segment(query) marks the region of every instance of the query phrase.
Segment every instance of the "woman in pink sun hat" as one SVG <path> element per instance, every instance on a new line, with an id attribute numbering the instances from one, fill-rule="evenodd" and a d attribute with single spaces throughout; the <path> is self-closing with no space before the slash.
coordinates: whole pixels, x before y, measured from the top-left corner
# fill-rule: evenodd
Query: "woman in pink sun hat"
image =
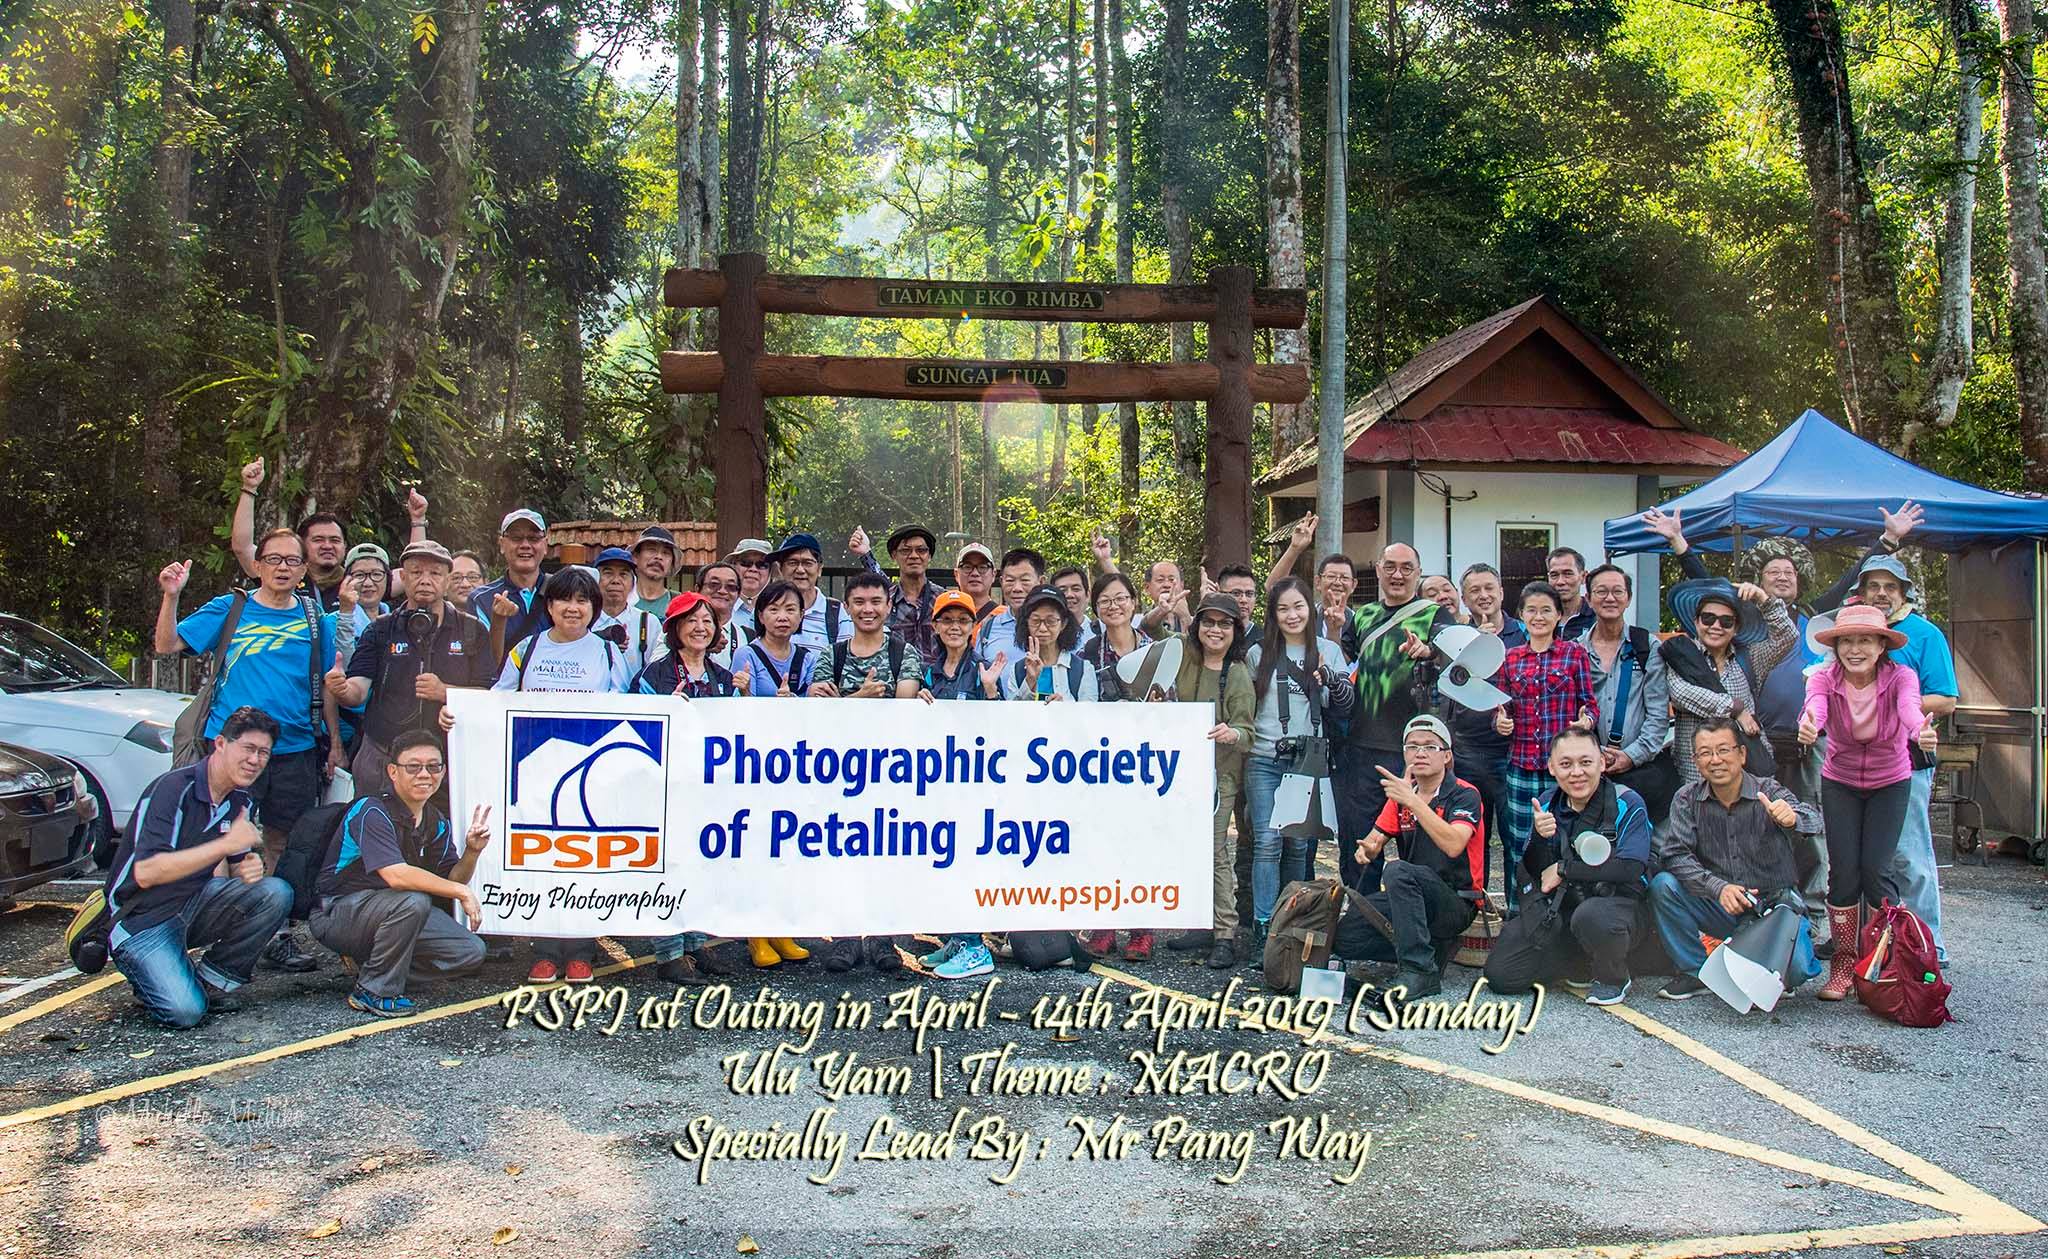
<path id="1" fill-rule="evenodd" d="M 1835 939 L 1849 943 L 1834 950 L 1827 981 L 1817 995 L 1822 1000 L 1843 1000 L 1852 987 L 1865 904 L 1874 908 L 1894 894 L 1887 872 L 1893 863 L 1905 817 L 1912 768 L 1908 748 L 1915 741 L 1931 756 L 1935 743 L 1935 728 L 1922 712 L 1919 682 L 1915 672 L 1892 661 L 1887 653 L 1907 641 L 1875 606 L 1844 606 L 1833 624 L 1813 636 L 1834 652 L 1834 659 L 1811 672 L 1797 736 L 1807 746 L 1826 736 L 1821 789 L 1829 862 L 1828 910 Z"/>

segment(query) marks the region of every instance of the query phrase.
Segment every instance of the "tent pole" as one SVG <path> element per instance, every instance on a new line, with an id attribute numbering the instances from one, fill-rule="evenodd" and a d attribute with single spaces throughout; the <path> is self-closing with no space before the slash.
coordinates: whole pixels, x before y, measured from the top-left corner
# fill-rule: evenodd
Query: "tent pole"
<path id="1" fill-rule="evenodd" d="M 2037 843 L 2048 837 L 2048 786 L 2043 783 L 2044 773 L 2048 773 L 2048 740 L 2044 740 L 2044 686 L 2044 658 L 2048 658 L 2048 625 L 2044 625 L 2044 585 L 2048 585 L 2048 572 L 2044 572 L 2043 563 L 2048 549 L 2038 537 L 2035 542 L 2034 627 L 2033 673 L 2034 679 L 2032 762 L 2030 768 L 2032 781 L 2035 830 L 2032 840 Z"/>
<path id="2" fill-rule="evenodd" d="M 1738 521 L 1733 527 L 1731 535 L 1731 553 L 1730 576 L 1731 582 L 1740 581 L 1740 566 L 1744 536 L 1744 530 Z"/>

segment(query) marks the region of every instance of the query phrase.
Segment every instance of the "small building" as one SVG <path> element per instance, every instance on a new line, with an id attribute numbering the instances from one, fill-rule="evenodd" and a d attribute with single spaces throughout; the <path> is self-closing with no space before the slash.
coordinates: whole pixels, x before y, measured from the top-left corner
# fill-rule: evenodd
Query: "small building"
<path id="1" fill-rule="evenodd" d="M 1361 587 L 1369 593 L 1375 583 L 1370 564 L 1385 543 L 1402 540 L 1416 547 L 1424 572 L 1456 574 L 1477 561 L 1500 569 L 1510 594 L 1545 571 L 1545 554 L 1556 546 L 1573 546 L 1596 565 L 1603 554 L 1604 521 L 1663 501 L 1665 487 L 1705 480 L 1744 458 L 1745 451 L 1692 431 L 1670 406 L 1549 299 L 1540 296 L 1470 325 L 1426 347 L 1365 396 L 1345 417 L 1344 551 L 1361 565 Z M 1284 455 L 1254 489 L 1273 500 L 1275 523 L 1289 523 L 1314 508 L 1317 447 L 1311 440 Z M 1637 591 L 1632 611 L 1640 624 L 1657 625 L 1660 588 L 1656 556 L 1629 558 Z"/>
<path id="2" fill-rule="evenodd" d="M 614 521 L 577 520 L 552 523 L 548 528 L 546 561 L 550 564 L 591 564 L 604 548 L 616 546 L 629 549 L 646 528 L 655 525 L 668 529 L 675 537 L 679 553 L 678 572 L 686 573 L 718 557 L 716 525 L 708 522 Z"/>

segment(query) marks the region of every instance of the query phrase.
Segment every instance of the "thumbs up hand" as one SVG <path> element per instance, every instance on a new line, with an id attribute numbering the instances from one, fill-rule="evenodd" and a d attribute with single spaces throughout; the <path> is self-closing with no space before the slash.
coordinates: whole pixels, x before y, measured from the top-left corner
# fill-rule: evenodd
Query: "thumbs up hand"
<path id="1" fill-rule="evenodd" d="M 1820 736 L 1820 730 L 1810 714 L 1802 713 L 1799 723 L 1797 734 L 1798 740 L 1802 746 L 1810 747 L 1815 744 Z"/>
<path id="2" fill-rule="evenodd" d="M 863 682 L 850 697 L 869 698 L 882 697 L 885 693 L 884 685 L 877 676 L 877 671 L 871 668 L 867 672 Z"/>
<path id="3" fill-rule="evenodd" d="M 344 667 L 341 650 L 336 650 L 334 664 L 324 677 L 324 686 L 327 693 L 338 701 L 345 700 L 349 679 Z"/>
<path id="4" fill-rule="evenodd" d="M 1936 753 L 1938 741 L 1938 733 L 1932 717 L 1926 717 L 1916 737 L 1916 741 L 1921 751 L 1931 757 Z"/>
<path id="5" fill-rule="evenodd" d="M 1504 737 L 1513 735 L 1514 723 L 1508 712 L 1507 705 L 1500 705 L 1496 710 L 1493 723 L 1496 733 Z"/>
<path id="6" fill-rule="evenodd" d="M 1553 814 L 1542 808 L 1539 798 L 1532 801 L 1532 830 L 1536 836 L 1546 839 L 1554 839 L 1558 833 L 1556 820 Z"/>

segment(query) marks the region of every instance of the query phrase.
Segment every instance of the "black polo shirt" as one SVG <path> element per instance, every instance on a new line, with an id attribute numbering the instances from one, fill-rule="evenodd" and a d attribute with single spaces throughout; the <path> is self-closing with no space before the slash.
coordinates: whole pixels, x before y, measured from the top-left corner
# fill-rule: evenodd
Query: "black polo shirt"
<path id="1" fill-rule="evenodd" d="M 552 627 L 552 619 L 541 591 L 546 575 L 538 575 L 534 586 L 523 590 L 512 584 L 508 575 L 477 587 L 470 595 L 470 613 L 488 629 L 492 624 L 492 605 L 497 594 L 504 593 L 522 609 L 507 620 L 502 641 L 505 651 L 535 634 Z"/>
<path id="2" fill-rule="evenodd" d="M 185 903 L 213 877 L 213 867 L 205 867 L 178 880 L 145 888 L 134 880 L 134 866 L 146 857 L 207 843 L 227 832 L 234 818 L 253 806 L 249 792 L 232 788 L 220 802 L 212 799 L 207 778 L 210 755 L 193 764 L 164 773 L 146 788 L 136 807 L 132 824 L 118 847 L 106 881 L 106 899 L 113 921 L 111 944 L 117 949 L 128 937 L 175 917 Z"/>
<path id="3" fill-rule="evenodd" d="M 360 728 L 372 740 L 387 749 L 400 733 L 415 729 L 437 731 L 441 704 L 416 698 L 413 685 L 422 673 L 432 672 L 450 687 L 489 688 L 498 670 L 490 650 L 488 632 L 480 622 L 444 603 L 438 624 L 423 642 L 415 642 L 405 629 L 406 607 L 374 620 L 359 637 L 347 670 L 350 677 L 369 679 L 371 687 Z"/>
<path id="4" fill-rule="evenodd" d="M 336 897 L 360 891 L 385 889 L 389 886 L 376 872 L 387 867 L 404 863 L 445 878 L 460 859 L 447 821 L 429 801 L 416 825 L 408 809 L 390 793 L 359 798 L 350 807 L 331 838 L 316 881 L 317 896 Z"/>
<path id="5" fill-rule="evenodd" d="M 1437 874 L 1454 891 L 1476 890 L 1481 886 L 1486 840 L 1482 800 L 1476 788 L 1462 779 L 1446 778 L 1430 802 L 1432 811 L 1446 821 L 1471 824 L 1474 831 L 1461 855 L 1446 854 L 1421 828 L 1410 811 L 1389 798 L 1373 828 L 1395 840 L 1400 859 L 1423 867 Z"/>

